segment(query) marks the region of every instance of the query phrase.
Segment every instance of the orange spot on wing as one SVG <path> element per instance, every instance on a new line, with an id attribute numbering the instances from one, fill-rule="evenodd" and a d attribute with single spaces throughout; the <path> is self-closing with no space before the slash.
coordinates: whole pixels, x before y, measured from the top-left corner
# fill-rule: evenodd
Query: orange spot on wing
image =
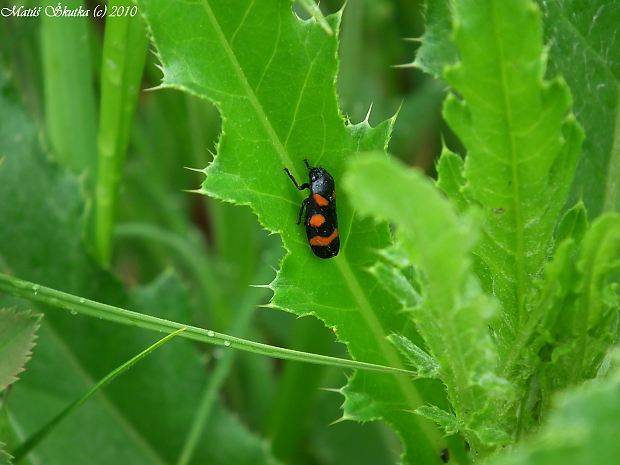
<path id="1" fill-rule="evenodd" d="M 321 206 L 322 207 L 329 205 L 329 201 L 319 194 L 315 194 L 312 194 L 312 196 L 317 205 Z"/>
<path id="2" fill-rule="evenodd" d="M 319 227 L 324 224 L 326 220 L 324 216 L 320 214 L 314 214 L 310 219 L 309 224 L 314 227 Z"/>
<path id="3" fill-rule="evenodd" d="M 338 237 L 338 229 L 335 229 L 333 233 L 328 237 L 316 236 L 310 239 L 309 241 L 310 245 L 315 246 L 328 246 L 332 241 Z"/>

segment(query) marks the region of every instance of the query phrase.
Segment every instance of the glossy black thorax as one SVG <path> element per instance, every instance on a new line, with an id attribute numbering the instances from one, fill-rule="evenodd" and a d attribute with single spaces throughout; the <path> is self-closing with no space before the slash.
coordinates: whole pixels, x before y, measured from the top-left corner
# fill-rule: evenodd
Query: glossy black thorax
<path id="1" fill-rule="evenodd" d="M 326 198 L 332 195 L 335 190 L 335 185 L 334 181 L 332 177 L 326 170 L 321 167 L 317 167 L 315 168 L 311 168 L 309 172 L 310 188 L 311 192 L 319 194 Z"/>

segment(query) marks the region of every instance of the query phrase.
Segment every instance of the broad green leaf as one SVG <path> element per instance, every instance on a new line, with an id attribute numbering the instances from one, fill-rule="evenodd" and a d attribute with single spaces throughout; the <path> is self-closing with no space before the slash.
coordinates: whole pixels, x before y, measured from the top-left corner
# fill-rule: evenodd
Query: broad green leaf
<path id="1" fill-rule="evenodd" d="M 594 381 L 579 388 L 574 388 L 557 397 L 556 407 L 551 413 L 548 420 L 537 435 L 530 438 L 517 451 L 507 451 L 489 462 L 490 465 L 573 465 L 615 463 L 620 453 L 620 443 L 617 439 L 620 428 L 620 380 L 617 367 L 607 379 Z"/>
<path id="2" fill-rule="evenodd" d="M 605 211 L 620 211 L 620 193 L 618 180 L 620 176 L 620 39 L 616 34 L 617 26 L 620 22 L 620 4 L 603 0 L 550 2 L 538 0 L 544 19 L 545 42 L 549 45 L 549 64 L 547 74 L 551 76 L 561 74 L 570 87 L 574 102 L 575 115 L 585 131 L 586 138 L 571 195 L 573 201 L 582 198 L 591 219 Z"/>
<path id="3" fill-rule="evenodd" d="M 122 414 L 105 398 L 97 396 L 68 418 L 54 431 L 27 457 L 48 464 L 88 463 L 93 465 L 115 463 L 149 464 L 162 465 L 166 462 L 146 441 L 140 440 L 136 430 L 127 422 L 122 420 Z M 9 400 L 10 426 L 17 440 L 24 441 L 95 384 L 68 347 L 44 319 L 38 334 L 37 345 L 28 369 L 12 390 Z"/>
<path id="4" fill-rule="evenodd" d="M 114 370 L 100 380 L 79 398 L 69 405 L 18 447 L 18 448 L 12 451 L 15 461 L 18 462 L 26 455 L 44 441 L 50 433 L 54 431 L 59 424 L 66 418 L 72 415 L 74 411 L 80 408 L 83 403 L 84 403 L 101 389 L 111 383 L 114 379 L 154 350 L 184 330 L 184 327 L 167 335 Z"/>
<path id="5" fill-rule="evenodd" d="M 38 327 L 38 323 L 40 316 L 33 315 L 29 312 L 22 312 L 18 313 L 11 309 L 0 309 L 0 392 L 17 380 L 16 375 L 24 370 L 24 365 L 30 358 L 31 350 L 34 345 L 35 333 Z"/>
<path id="6" fill-rule="evenodd" d="M 503 322 L 497 330 L 503 345 L 514 337 L 524 323 L 528 312 L 527 301 L 533 280 L 540 276 L 554 241 L 553 234 L 573 178 L 583 132 L 569 112 L 571 100 L 567 85 L 559 79 L 549 82 L 541 80 L 545 68 L 540 13 L 529 0 L 454 0 L 453 5 L 455 17 L 454 40 L 460 55 L 460 63 L 445 70 L 446 80 L 462 95 L 462 100 L 453 95 L 448 96 L 443 115 L 464 144 L 468 151 L 464 169 L 467 196 L 481 206 L 485 218 L 481 239 L 474 250 L 492 273 L 494 295 L 500 300 L 504 314 Z"/>
<path id="7" fill-rule="evenodd" d="M 83 228 L 84 204 L 78 180 L 49 162 L 39 143 L 36 129 L 20 106 L 3 94 L 0 101 L 0 217 L 9 219 L 11 227 L 0 227 L 0 252 L 2 271 L 45 285 L 108 303 L 125 304 L 144 313 L 155 314 L 174 321 L 187 322 L 190 318 L 189 296 L 176 275 L 166 275 L 152 285 L 129 296 L 112 275 L 97 266 L 87 253 L 80 239 Z M 203 360 L 190 341 L 173 341 L 114 382 L 99 401 L 86 404 L 40 446 L 49 463 L 93 463 L 93 456 L 102 463 L 152 463 L 172 462 L 177 456 L 194 414 L 207 378 Z M 18 439 L 24 439 L 78 397 L 96 381 L 157 339 L 155 334 L 49 308 L 46 312 L 46 339 L 42 334 L 24 376 L 12 389 L 9 404 L 13 429 L 21 432 Z M 213 411 L 208 433 L 196 454 L 196 459 L 211 463 L 271 463 L 273 459 L 265 446 L 223 407 L 218 404 Z M 3 304 L 9 296 L 2 295 Z"/>
<path id="8" fill-rule="evenodd" d="M 150 0 L 139 3 L 147 20 L 161 61 L 164 76 L 162 86 L 182 89 L 214 101 L 223 116 L 222 133 L 214 162 L 204 170 L 207 177 L 200 192 L 234 203 L 250 205 L 264 227 L 280 234 L 289 254 L 283 259 L 278 276 L 271 286 L 275 294 L 271 306 L 304 315 L 313 314 L 334 329 L 339 340 L 345 343 L 353 358 L 396 367 L 405 366 L 397 350 L 385 338 L 395 331 L 415 340 L 406 315 L 397 312 L 399 305 L 364 269 L 376 262 L 371 250 L 385 247 L 391 241 L 387 225 L 357 220 L 348 204 L 346 193 L 338 193 L 339 232 L 342 246 L 338 257 L 321 261 L 311 253 L 302 227 L 295 224 L 302 200 L 307 194 L 298 192 L 282 168 L 288 168 L 299 182 L 304 182 L 307 175 L 304 158 L 313 166 L 321 165 L 330 172 L 338 185 L 345 158 L 354 152 L 386 148 L 393 121 L 388 120 L 372 130 L 366 121 L 356 125 L 348 124 L 339 112 L 334 84 L 337 73 L 337 37 L 328 37 L 314 20 L 301 21 L 292 14 L 290 2 L 268 1 L 259 5 L 247 0 L 194 3 L 172 2 L 164 7 Z M 403 460 L 408 463 L 433 463 L 439 461 L 439 452 L 444 446 L 435 425 L 405 412 L 424 404 L 414 384 L 404 378 L 356 373 L 345 390 L 345 418 L 363 421 L 381 419 L 391 424 L 403 439 L 406 448 Z M 338 31 L 340 15 L 326 18 L 333 30 Z"/>
<path id="9" fill-rule="evenodd" d="M 0 227 L 0 253 L 2 270 L 10 274 L 61 290 L 82 290 L 79 295 L 109 302 L 118 301 L 121 294 L 120 286 L 109 274 L 94 266 L 94 262 L 83 249 L 81 242 L 82 220 L 84 213 L 84 200 L 80 196 L 80 181 L 49 162 L 40 144 L 36 127 L 17 103 L 6 96 L 8 89 L 2 88 L 0 95 L 0 185 L 0 215 L 10 227 Z"/>
<path id="10" fill-rule="evenodd" d="M 548 47 L 548 68 L 545 73 L 551 78 L 562 75 L 570 87 L 574 103 L 574 111 L 577 119 L 584 128 L 586 137 L 571 193 L 570 204 L 582 198 L 592 219 L 603 211 L 618 210 L 619 198 L 617 179 L 620 175 L 620 93 L 618 84 L 620 80 L 620 48 L 615 34 L 616 26 L 620 21 L 620 8 L 616 3 L 599 0 L 585 2 L 569 1 L 560 2 L 537 0 L 542 12 L 545 43 Z M 427 32 L 418 56 L 413 64 L 441 78 L 443 66 L 454 64 L 456 51 L 450 37 L 451 12 L 449 6 L 451 0 L 427 0 Z"/>
<path id="11" fill-rule="evenodd" d="M 483 294 L 470 270 L 471 262 L 469 254 L 475 242 L 476 234 L 470 218 L 458 218 L 453 208 L 435 187 L 417 171 L 404 168 L 401 164 L 379 155 L 370 155 L 353 161 L 343 183 L 359 213 L 394 222 L 398 228 L 397 233 L 408 253 L 410 261 L 420 268 L 423 301 L 421 305 L 409 313 L 439 367 L 439 377 L 444 382 L 456 419 L 473 450 L 483 454 L 486 446 L 497 441 L 488 434 L 494 424 L 500 422 L 500 398 L 504 402 L 510 391 L 505 381 L 495 375 L 497 352 L 491 339 L 487 325 L 497 317 L 498 309 L 496 303 Z M 357 189 L 362 184 L 365 189 Z"/>
<path id="12" fill-rule="evenodd" d="M 527 406 L 518 411 L 517 422 L 506 429 L 513 435 L 535 427 L 536 422 L 548 408 L 552 393 L 563 386 L 594 376 L 614 335 L 618 306 L 615 288 L 606 283 L 617 261 L 616 219 L 610 217 L 592 227 L 584 237 L 587 223 L 584 206 L 575 206 L 560 219 L 574 174 L 583 132 L 570 112 L 571 101 L 566 84 L 560 80 L 546 82 L 541 79 L 545 70 L 540 13 L 535 5 L 525 0 L 471 2 L 455 0 L 452 4 L 455 16 L 454 42 L 459 50 L 460 64 L 446 68 L 445 78 L 460 94 L 462 100 L 453 95 L 447 99 L 443 114 L 468 150 L 462 173 L 453 155 L 439 168 L 441 185 L 462 210 L 464 200 L 482 207 L 485 218 L 481 240 L 473 251 L 480 260 L 474 266 L 484 288 L 499 298 L 504 314 L 497 332 L 500 351 L 499 375 L 510 378 L 515 376 L 520 398 L 529 399 Z M 580 244 L 576 266 L 574 254 Z M 556 253 L 548 264 L 550 253 L 554 249 Z"/>

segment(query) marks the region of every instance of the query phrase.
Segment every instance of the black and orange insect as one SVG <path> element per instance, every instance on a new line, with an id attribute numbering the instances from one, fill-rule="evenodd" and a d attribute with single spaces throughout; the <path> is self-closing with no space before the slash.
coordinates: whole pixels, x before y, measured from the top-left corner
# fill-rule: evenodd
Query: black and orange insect
<path id="1" fill-rule="evenodd" d="M 306 159 L 303 159 L 309 172 L 309 182 L 299 185 L 286 167 L 284 169 L 298 190 L 310 189 L 311 193 L 302 203 L 297 224 L 300 224 L 302 215 L 305 207 L 306 213 L 304 222 L 309 243 L 313 252 L 317 257 L 325 259 L 331 258 L 337 255 L 339 251 L 340 243 L 337 221 L 335 184 L 331 175 L 321 167 L 311 167 Z"/>

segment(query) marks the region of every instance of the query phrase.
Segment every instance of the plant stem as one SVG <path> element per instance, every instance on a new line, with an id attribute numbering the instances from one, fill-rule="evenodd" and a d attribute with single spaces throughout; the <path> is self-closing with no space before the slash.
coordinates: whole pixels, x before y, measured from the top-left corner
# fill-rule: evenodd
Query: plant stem
<path id="1" fill-rule="evenodd" d="M 112 245 L 112 235 L 115 218 L 119 187 L 135 109 L 148 45 L 145 25 L 140 15 L 134 16 L 120 16 L 107 18 L 102 56 L 100 125 L 97 143 L 98 149 L 98 167 L 95 196 L 95 223 L 94 240 L 100 264 L 107 268 L 110 260 Z M 120 0 L 109 1 L 109 7 L 116 6 L 131 7 L 131 2 Z"/>
<path id="2" fill-rule="evenodd" d="M 416 373 L 408 370 L 345 359 L 301 352 L 246 340 L 200 328 L 166 320 L 89 300 L 5 275 L 0 273 L 0 291 L 22 298 L 69 310 L 73 312 L 95 317 L 106 320 L 163 333 L 171 333 L 182 328 L 186 328 L 181 336 L 195 341 L 237 349 L 281 359 L 301 361 L 311 363 L 392 374 L 415 376 Z"/>

